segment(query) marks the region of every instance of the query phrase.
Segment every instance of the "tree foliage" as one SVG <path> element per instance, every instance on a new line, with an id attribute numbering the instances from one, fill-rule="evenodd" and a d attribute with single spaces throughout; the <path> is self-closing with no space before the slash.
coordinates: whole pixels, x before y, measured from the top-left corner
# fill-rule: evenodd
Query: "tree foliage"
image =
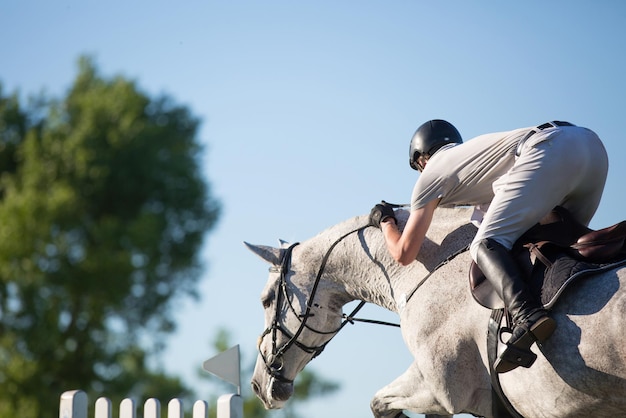
<path id="1" fill-rule="evenodd" d="M 95 394 L 105 393 L 114 400 L 128 395 L 142 396 L 145 389 L 166 391 L 164 398 L 185 393 L 184 385 L 176 379 L 148 369 L 147 358 L 161 347 L 162 337 L 174 329 L 170 306 L 179 297 L 194 296 L 200 271 L 198 255 L 205 236 L 218 220 L 219 205 L 201 171 L 201 147 L 196 137 L 199 122 L 185 106 L 176 105 L 169 97 L 150 98 L 124 77 L 105 78 L 99 75 L 91 59 L 81 58 L 77 77 L 64 98 L 45 101 L 43 106 L 24 109 L 16 95 L 5 95 L 0 84 L 0 388 L 0 417 L 44 418 L 56 416 L 59 396 L 64 390 L 79 388 Z"/>

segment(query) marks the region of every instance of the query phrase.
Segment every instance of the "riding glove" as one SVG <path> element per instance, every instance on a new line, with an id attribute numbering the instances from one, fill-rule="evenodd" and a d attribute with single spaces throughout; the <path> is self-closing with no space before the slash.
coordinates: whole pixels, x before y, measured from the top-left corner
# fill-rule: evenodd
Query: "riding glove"
<path id="1" fill-rule="evenodd" d="M 384 201 L 381 202 L 373 207 L 370 213 L 370 225 L 375 226 L 379 228 L 381 227 L 381 223 L 389 218 L 393 219 L 397 225 L 397 220 L 394 212 L 393 207 Z"/>

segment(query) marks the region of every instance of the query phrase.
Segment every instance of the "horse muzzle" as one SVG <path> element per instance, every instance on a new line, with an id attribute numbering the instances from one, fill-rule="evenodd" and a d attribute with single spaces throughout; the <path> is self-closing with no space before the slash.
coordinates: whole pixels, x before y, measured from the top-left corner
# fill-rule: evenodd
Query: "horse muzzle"
<path id="1" fill-rule="evenodd" d="M 255 378 L 252 379 L 251 385 L 253 390 L 256 395 L 263 403 L 266 409 L 279 409 L 283 407 L 285 403 L 293 394 L 293 383 L 285 382 L 280 381 L 273 377 L 268 376 L 267 384 L 264 385 Z"/>

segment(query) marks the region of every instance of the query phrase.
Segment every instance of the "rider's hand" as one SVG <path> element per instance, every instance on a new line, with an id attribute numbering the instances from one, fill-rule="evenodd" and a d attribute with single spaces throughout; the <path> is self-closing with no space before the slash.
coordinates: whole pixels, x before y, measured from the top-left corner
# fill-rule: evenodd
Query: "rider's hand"
<path id="1" fill-rule="evenodd" d="M 388 204 L 384 201 L 381 202 L 373 207 L 370 213 L 370 225 L 380 228 L 382 223 L 388 219 L 392 219 L 397 225 L 397 220 L 392 206 Z"/>

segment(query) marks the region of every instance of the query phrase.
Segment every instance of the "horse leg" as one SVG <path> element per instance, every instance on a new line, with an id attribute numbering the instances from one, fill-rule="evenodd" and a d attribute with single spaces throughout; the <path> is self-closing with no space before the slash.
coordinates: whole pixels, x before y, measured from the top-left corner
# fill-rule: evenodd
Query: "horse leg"
<path id="1" fill-rule="evenodd" d="M 376 418 L 404 418 L 403 410 L 409 410 L 418 413 L 447 413 L 446 408 L 437 401 L 437 397 L 429 390 L 418 367 L 413 363 L 409 369 L 395 380 L 388 385 L 379 390 L 375 395 L 370 404 L 371 410 Z M 431 415 L 426 415 L 427 418 L 449 418 L 453 415 Z"/>

